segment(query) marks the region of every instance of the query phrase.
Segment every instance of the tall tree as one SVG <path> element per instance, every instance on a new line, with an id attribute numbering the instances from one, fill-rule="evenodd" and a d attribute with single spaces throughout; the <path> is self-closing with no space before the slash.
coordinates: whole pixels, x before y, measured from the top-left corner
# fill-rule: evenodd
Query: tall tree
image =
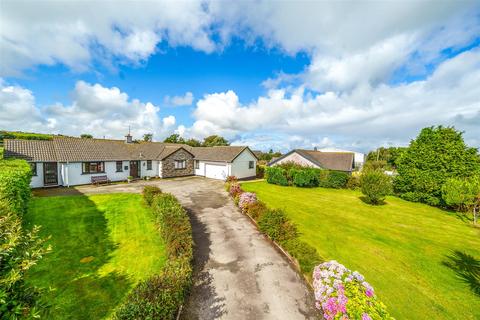
<path id="1" fill-rule="evenodd" d="M 228 140 L 227 140 L 223 137 L 216 135 L 212 135 L 210 136 L 205 138 L 203 144 L 203 146 L 209 147 L 214 146 L 228 146 L 229 144 Z"/>
<path id="2" fill-rule="evenodd" d="M 199 141 L 195 139 L 191 138 L 187 140 L 186 139 L 185 144 L 186 144 L 193 147 L 200 147 L 202 145 L 200 141 Z"/>
<path id="3" fill-rule="evenodd" d="M 80 138 L 85 139 L 91 139 L 94 137 L 90 134 L 82 134 L 81 133 Z"/>
<path id="4" fill-rule="evenodd" d="M 407 148 L 401 147 L 392 147 L 384 148 L 386 147 L 381 147 L 369 152 L 366 158 L 366 161 L 385 161 L 388 169 L 393 168 L 393 169 L 397 167 L 397 162 L 400 157 L 402 153 Z"/>
<path id="5" fill-rule="evenodd" d="M 443 184 L 450 178 L 464 178 L 480 174 L 480 159 L 477 149 L 468 147 L 463 140 L 462 133 L 456 130 L 452 127 L 439 127 L 430 127 L 422 129 L 420 133 L 416 139 L 411 141 L 410 145 L 402 154 L 398 160 L 397 167 L 398 175 L 395 180 L 395 189 L 402 194 L 402 197 L 408 200 L 424 202 L 433 205 L 443 204 L 442 194 L 441 189 Z"/>
<path id="6" fill-rule="evenodd" d="M 448 179 L 446 183 L 443 185 L 442 190 L 443 199 L 447 205 L 452 206 L 461 211 L 467 211 L 473 213 L 473 220 L 474 224 L 477 224 L 478 216 L 480 209 L 480 176 L 475 176 L 470 178 L 462 179 L 454 178 Z"/>
<path id="7" fill-rule="evenodd" d="M 164 139 L 164 142 L 167 143 L 176 143 L 181 144 L 185 143 L 184 139 L 178 134 L 175 133 Z"/>
<path id="8" fill-rule="evenodd" d="M 143 140 L 147 142 L 151 142 L 153 139 L 153 134 L 151 133 L 147 133 L 143 135 Z"/>

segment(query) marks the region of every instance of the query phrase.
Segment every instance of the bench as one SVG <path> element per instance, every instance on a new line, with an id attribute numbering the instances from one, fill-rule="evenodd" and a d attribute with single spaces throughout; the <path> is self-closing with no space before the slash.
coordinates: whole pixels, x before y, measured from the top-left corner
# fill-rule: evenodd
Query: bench
<path id="1" fill-rule="evenodd" d="M 95 185 L 96 185 L 103 183 L 107 183 L 107 185 L 110 181 L 106 175 L 101 175 L 103 176 L 91 176 L 91 183 Z"/>

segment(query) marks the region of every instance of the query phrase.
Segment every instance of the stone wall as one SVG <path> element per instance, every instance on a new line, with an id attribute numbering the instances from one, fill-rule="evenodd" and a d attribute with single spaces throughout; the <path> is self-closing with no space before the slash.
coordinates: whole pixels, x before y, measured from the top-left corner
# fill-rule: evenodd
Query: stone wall
<path id="1" fill-rule="evenodd" d="M 179 149 L 179 150 L 170 155 L 162 161 L 162 178 L 174 177 L 194 175 L 194 163 L 193 156 L 189 153 L 183 149 Z M 186 160 L 186 169 L 175 169 L 175 160 Z"/>

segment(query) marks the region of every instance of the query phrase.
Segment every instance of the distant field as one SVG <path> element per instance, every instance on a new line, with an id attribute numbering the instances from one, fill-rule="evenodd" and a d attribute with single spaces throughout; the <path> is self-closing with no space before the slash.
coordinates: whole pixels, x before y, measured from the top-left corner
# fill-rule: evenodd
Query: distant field
<path id="1" fill-rule="evenodd" d="M 130 194 L 114 194 L 110 195 L 80 196 L 67 196 L 35 198 L 31 201 L 29 212 L 24 219 L 29 224 L 42 225 L 42 236 L 51 235 L 50 243 L 54 251 L 49 254 L 30 272 L 28 281 L 37 285 L 51 289 L 47 296 L 52 305 L 49 315 L 44 319 L 101 319 L 107 317 L 137 282 L 160 271 L 166 260 L 165 247 L 148 210 L 143 206 L 141 196 Z"/>
<path id="2" fill-rule="evenodd" d="M 473 228 L 468 222 L 464 222 L 455 215 L 426 205 L 408 202 L 395 197 L 388 197 L 384 206 L 373 206 L 366 204 L 359 199 L 360 193 L 355 191 L 318 188 L 308 189 L 271 185 L 264 182 L 242 183 L 243 190 L 256 192 L 259 198 L 271 207 L 284 209 L 298 226 L 304 240 L 315 247 L 325 259 L 335 259 L 350 268 L 361 272 L 373 286 L 394 317 L 400 319 L 480 319 L 480 296 L 474 294 L 468 284 L 478 288 L 480 280 L 480 229 Z M 460 277 L 455 271 L 461 272 L 464 264 L 469 264 L 471 273 L 478 278 L 465 283 L 465 277 Z M 457 255 L 458 261 L 451 258 L 455 250 L 470 256 Z M 448 268 L 444 263 L 451 264 Z"/>

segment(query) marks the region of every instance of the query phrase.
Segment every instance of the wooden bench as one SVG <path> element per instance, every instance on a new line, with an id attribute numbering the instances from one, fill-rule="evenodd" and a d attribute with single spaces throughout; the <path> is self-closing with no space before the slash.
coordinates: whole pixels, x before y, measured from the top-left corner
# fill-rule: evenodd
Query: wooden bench
<path id="1" fill-rule="evenodd" d="M 107 183 L 107 185 L 110 181 L 106 175 L 101 175 L 103 176 L 91 176 L 91 183 L 95 185 L 96 185 L 103 183 Z"/>

